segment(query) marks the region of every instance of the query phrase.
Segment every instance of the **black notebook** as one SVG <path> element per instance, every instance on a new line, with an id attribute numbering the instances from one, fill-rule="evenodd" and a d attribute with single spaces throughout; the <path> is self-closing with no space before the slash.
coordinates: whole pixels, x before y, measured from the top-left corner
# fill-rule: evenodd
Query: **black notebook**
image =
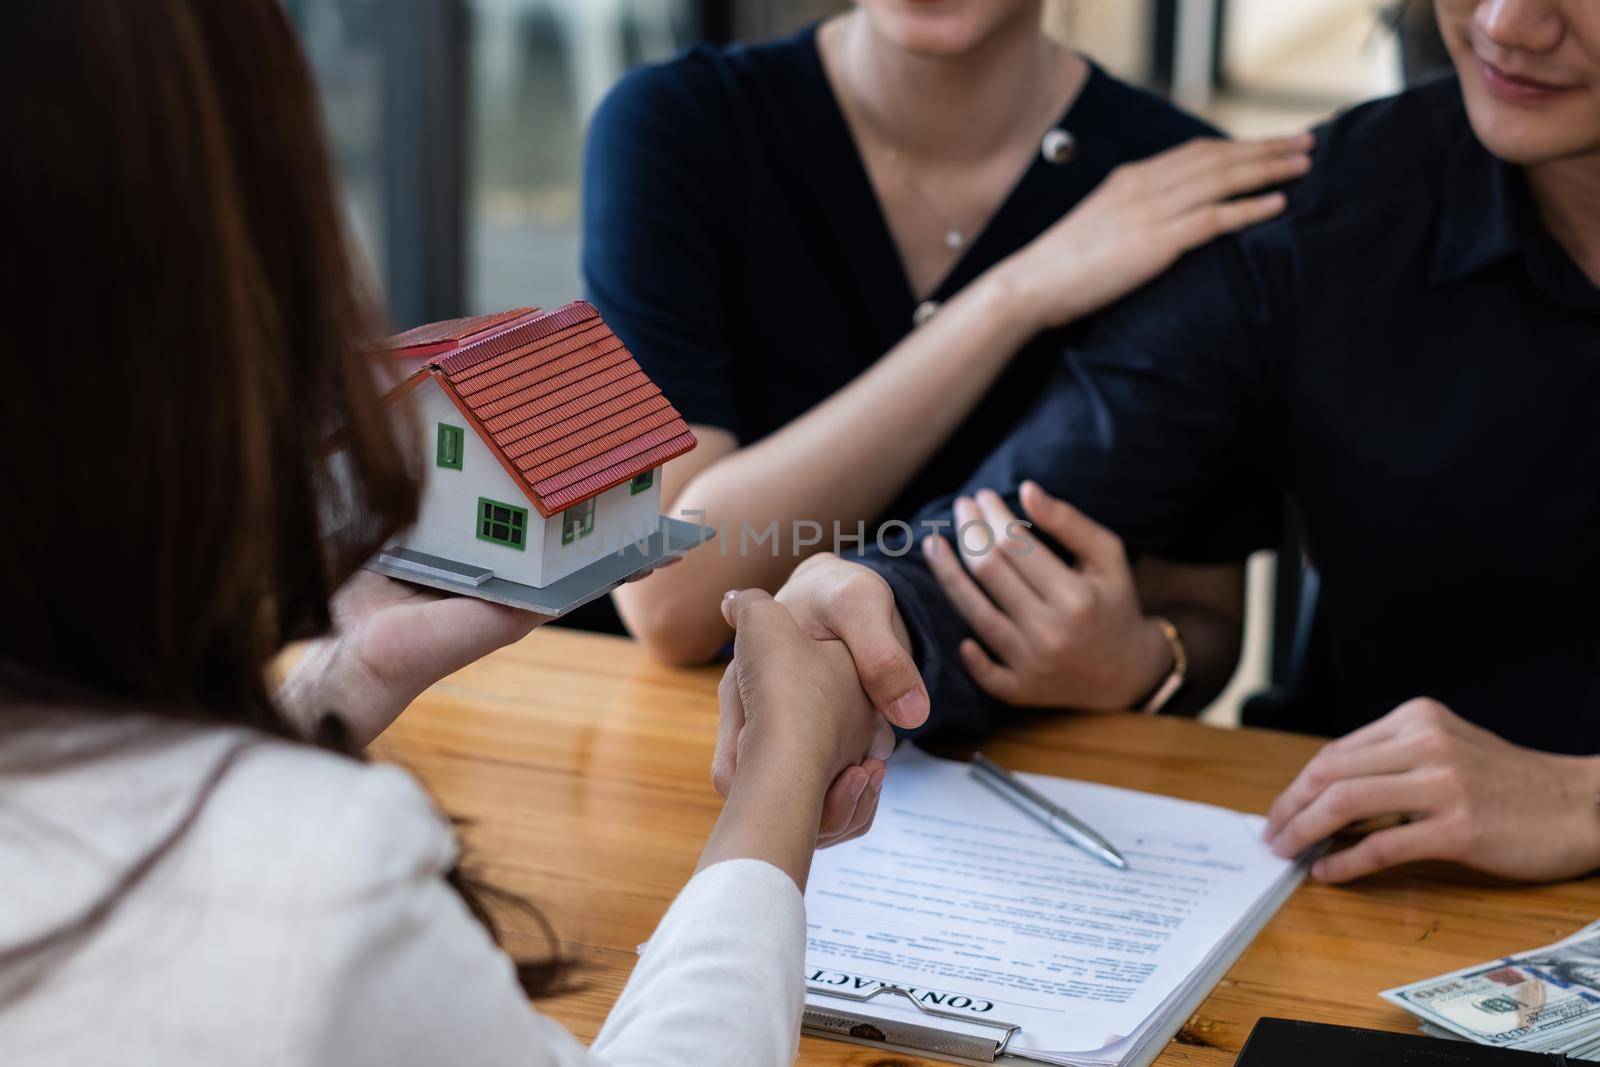
<path id="1" fill-rule="evenodd" d="M 1465 1067 L 1552 1067 L 1558 1065 L 1580 1067 L 1581 1062 L 1561 1056 L 1499 1049 L 1465 1042 L 1265 1017 L 1257 1023 L 1236 1062 L 1236 1067 Z"/>

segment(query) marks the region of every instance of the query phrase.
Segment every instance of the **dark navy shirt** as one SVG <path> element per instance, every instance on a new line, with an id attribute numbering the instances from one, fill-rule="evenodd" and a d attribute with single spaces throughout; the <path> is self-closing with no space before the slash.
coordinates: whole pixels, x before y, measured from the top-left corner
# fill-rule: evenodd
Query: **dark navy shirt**
<path id="1" fill-rule="evenodd" d="M 726 428 L 745 444 L 776 431 L 848 383 L 911 331 L 915 299 L 870 181 L 828 82 L 812 28 L 776 42 L 718 50 L 699 48 L 669 63 L 637 69 L 614 88 L 592 122 L 585 164 L 583 266 L 589 298 L 689 422 Z M 1213 131 L 1164 101 L 1095 69 L 1060 123 L 1077 137 L 1079 153 L 1064 166 L 1037 157 L 995 215 L 931 296 L 945 300 L 1058 220 L 1117 166 Z M 1026 347 L 881 519 L 909 518 L 917 507 L 959 487 L 984 456 L 998 446 L 1045 383 L 1063 339 L 1059 334 Z"/>
<path id="2" fill-rule="evenodd" d="M 1471 131 L 1454 78 L 1355 109 L 1319 131 L 1313 172 L 1292 189 L 1287 215 L 1188 256 L 1168 275 L 1100 317 L 1086 338 L 1058 354 L 1049 391 L 970 481 L 1009 492 L 1030 476 L 1121 533 L 1132 549 L 1186 559 L 1235 559 L 1276 539 L 1255 510 L 1228 502 L 1287 490 L 1322 578 L 1321 608 L 1334 685 L 1319 695 L 1339 732 L 1370 722 L 1411 697 L 1429 695 L 1513 742 L 1567 753 L 1600 753 L 1600 491 L 1600 292 L 1540 224 L 1521 170 L 1492 158 Z M 997 709 L 965 677 L 954 647 L 965 630 L 915 553 L 870 561 L 889 578 L 917 639 L 938 726 L 971 732 L 989 726 Z"/>

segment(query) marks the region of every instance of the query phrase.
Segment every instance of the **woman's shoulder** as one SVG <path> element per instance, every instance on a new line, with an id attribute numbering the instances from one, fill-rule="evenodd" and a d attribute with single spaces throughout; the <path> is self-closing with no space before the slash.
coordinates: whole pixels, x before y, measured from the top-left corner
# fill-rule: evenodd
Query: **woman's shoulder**
<path id="1" fill-rule="evenodd" d="M 682 142 L 685 131 L 701 131 L 726 141 L 730 122 L 738 122 L 752 110 L 758 98 L 807 93 L 816 85 L 814 27 L 809 27 L 791 35 L 765 42 L 725 46 L 697 45 L 668 60 L 636 66 L 610 89 L 596 114 L 592 128 L 599 134 L 621 129 L 632 135 Z"/>

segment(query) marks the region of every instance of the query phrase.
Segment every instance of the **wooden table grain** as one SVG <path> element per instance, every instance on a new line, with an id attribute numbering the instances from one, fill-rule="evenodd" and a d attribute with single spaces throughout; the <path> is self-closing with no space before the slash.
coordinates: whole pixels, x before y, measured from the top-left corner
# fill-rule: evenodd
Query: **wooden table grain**
<path id="1" fill-rule="evenodd" d="M 627 640 L 547 628 L 444 681 L 424 695 L 381 740 L 378 753 L 415 771 L 449 813 L 463 819 L 468 864 L 490 881 L 540 905 L 578 966 L 577 989 L 538 1005 L 587 1040 L 594 1037 L 658 919 L 689 875 L 720 804 L 707 775 L 715 733 L 717 669 L 679 670 L 661 666 Z M 1381 989 L 1561 938 L 1600 914 L 1600 881 L 1528 888 L 1502 885 L 1444 869 L 1415 868 L 1340 889 L 1307 883 L 1292 897 L 1158 1058 L 1158 1065 L 1230 1065 L 1257 1018 L 1274 1015 L 1403 1031 L 1414 1029 L 1408 1016 L 1377 998 Z M 1220 729 L 1169 718 L 1028 715 L 984 747 L 1009 766 L 1262 812 L 1319 744 L 1315 739 L 1264 731 Z M 905 1067 L 936 1062 L 806 1037 L 801 1042 L 799 1063 L 834 1067 Z M 514 951 L 538 951 L 543 943 L 529 923 L 510 917 L 507 944 Z"/>

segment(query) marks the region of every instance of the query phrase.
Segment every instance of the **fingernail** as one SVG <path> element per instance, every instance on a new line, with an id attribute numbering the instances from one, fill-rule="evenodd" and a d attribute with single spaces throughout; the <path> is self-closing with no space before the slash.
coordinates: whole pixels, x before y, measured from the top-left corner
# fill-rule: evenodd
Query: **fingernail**
<path id="1" fill-rule="evenodd" d="M 869 784 L 870 780 L 868 776 L 860 776 L 856 778 L 855 783 L 851 789 L 852 800 L 859 800 Z"/>
<path id="2" fill-rule="evenodd" d="M 1326 881 L 1327 873 L 1327 865 L 1326 861 L 1320 860 L 1313 865 L 1311 873 L 1313 878 L 1319 881 Z"/>
<path id="3" fill-rule="evenodd" d="M 929 558 L 935 558 L 942 550 L 942 545 L 939 543 L 943 540 L 939 535 L 930 535 L 922 540 L 922 549 L 925 556 Z"/>
<path id="4" fill-rule="evenodd" d="M 736 589 L 730 589 L 723 594 L 723 600 L 728 600 L 736 596 L 739 591 Z"/>
<path id="5" fill-rule="evenodd" d="M 873 793 L 877 794 L 881 793 L 886 774 L 886 770 L 878 770 L 871 775 L 870 783 Z"/>
<path id="6" fill-rule="evenodd" d="M 1269 850 L 1281 858 L 1287 859 L 1292 857 L 1293 853 L 1286 849 L 1284 842 L 1276 839 L 1268 844 Z"/>
<path id="7" fill-rule="evenodd" d="M 913 689 L 895 699 L 888 707 L 887 716 L 898 725 L 912 725 L 919 724 L 927 713 L 927 698 L 921 689 Z"/>

